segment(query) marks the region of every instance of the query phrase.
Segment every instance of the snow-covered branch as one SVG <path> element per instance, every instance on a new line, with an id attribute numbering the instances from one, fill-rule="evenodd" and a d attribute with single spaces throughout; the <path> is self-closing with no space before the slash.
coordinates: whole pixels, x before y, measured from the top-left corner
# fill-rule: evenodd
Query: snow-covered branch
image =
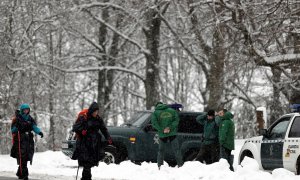
<path id="1" fill-rule="evenodd" d="M 93 46 L 98 49 L 98 50 L 103 51 L 103 49 L 99 44 L 95 42 L 87 36 L 81 32 L 76 30 L 72 28 L 72 30 L 79 34 L 80 36 Z"/>
<path id="2" fill-rule="evenodd" d="M 275 64 L 284 63 L 300 63 L 300 54 L 285 54 L 272 56 L 268 57 L 264 52 L 257 49 L 258 48 L 253 47 L 253 48 L 258 56 L 259 55 L 262 59 L 263 58 L 266 63 L 271 65 Z"/>
<path id="3" fill-rule="evenodd" d="M 124 9 L 123 7 L 113 3 L 105 3 L 97 2 L 93 2 L 91 3 L 79 5 L 77 7 L 78 9 L 82 11 L 82 10 L 96 7 L 107 7 L 112 8 L 116 10 L 120 10 L 120 11 L 124 12 L 124 13 L 137 21 L 136 17 L 131 15 L 133 14 L 131 13 L 129 13 L 128 10 Z"/>
<path id="4" fill-rule="evenodd" d="M 185 44 L 183 41 L 172 27 L 170 24 L 164 17 L 160 12 L 159 15 L 162 20 L 169 29 L 171 32 L 176 38 L 187 53 L 200 65 L 203 70 L 205 74 L 208 74 L 205 64 L 193 54 Z"/>
<path id="5" fill-rule="evenodd" d="M 92 14 L 89 10 L 85 9 L 82 10 L 87 13 L 95 20 L 99 22 L 107 27 L 111 30 L 119 35 L 124 39 L 138 47 L 141 51 L 143 53 L 146 55 L 150 55 L 150 51 L 146 49 L 136 41 L 129 37 L 119 31 L 114 27 L 103 20 L 101 17 L 97 16 L 97 17 Z"/>
<path id="6" fill-rule="evenodd" d="M 111 70 L 115 70 L 120 71 L 134 75 L 143 81 L 145 80 L 145 79 L 144 75 L 138 73 L 134 70 L 131 70 L 126 68 L 115 66 L 108 66 L 90 67 L 74 69 L 66 69 L 62 68 L 49 64 L 44 64 L 50 67 L 52 67 L 60 71 L 67 73 L 81 73 L 94 71 Z"/>

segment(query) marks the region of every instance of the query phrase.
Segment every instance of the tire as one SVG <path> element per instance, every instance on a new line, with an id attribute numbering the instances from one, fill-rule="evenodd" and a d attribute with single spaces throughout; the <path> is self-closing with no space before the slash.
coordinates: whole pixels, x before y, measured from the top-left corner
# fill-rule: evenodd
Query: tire
<path id="1" fill-rule="evenodd" d="M 109 145 L 105 147 L 104 150 L 105 155 L 102 161 L 106 163 L 107 164 L 115 163 L 116 164 L 120 163 L 120 161 L 117 154 L 116 148 L 113 146 Z"/>
<path id="2" fill-rule="evenodd" d="M 119 163 L 128 159 L 128 152 L 126 148 L 126 147 L 121 144 L 118 145 L 117 143 L 116 145 L 117 150 L 118 154 L 117 152 L 119 162 L 117 163 Z"/>
<path id="3" fill-rule="evenodd" d="M 185 153 L 183 160 L 184 162 L 189 161 L 195 161 L 196 157 L 198 153 L 198 151 L 194 149 L 191 149 Z"/>
<path id="4" fill-rule="evenodd" d="M 254 159 L 254 157 L 252 153 L 250 152 L 252 151 L 246 150 L 248 151 L 244 151 L 241 156 L 239 164 L 241 164 L 241 162 L 245 159 L 243 158 L 248 157 Z"/>

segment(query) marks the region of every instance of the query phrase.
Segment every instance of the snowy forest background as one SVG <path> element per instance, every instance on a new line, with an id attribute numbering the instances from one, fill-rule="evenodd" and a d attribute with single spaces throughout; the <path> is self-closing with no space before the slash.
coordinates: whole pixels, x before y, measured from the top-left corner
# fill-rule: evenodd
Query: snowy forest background
<path id="1" fill-rule="evenodd" d="M 32 109 L 31 113 L 46 136 L 42 139 L 37 139 L 37 151 L 60 150 L 61 142 L 66 136 L 80 109 L 88 107 L 92 101 L 99 101 L 105 122 L 111 125 L 117 125 L 126 120 L 137 110 L 150 109 L 158 101 L 169 103 L 177 102 L 183 104 L 185 110 L 204 111 L 211 108 L 216 109 L 224 107 L 235 113 L 236 138 L 245 138 L 256 134 L 256 108 L 266 106 L 269 124 L 284 113 L 289 112 L 289 105 L 300 101 L 299 71 L 300 53 L 300 0 L 125 0 L 0 0 L 0 6 L 0 153 L 8 153 L 11 145 L 10 120 L 14 113 L 21 103 L 29 103 Z"/>

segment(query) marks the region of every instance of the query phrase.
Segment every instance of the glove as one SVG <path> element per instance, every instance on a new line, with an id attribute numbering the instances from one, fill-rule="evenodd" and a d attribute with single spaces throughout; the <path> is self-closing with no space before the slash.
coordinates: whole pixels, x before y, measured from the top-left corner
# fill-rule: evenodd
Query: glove
<path id="1" fill-rule="evenodd" d="M 44 136 L 42 132 L 41 132 L 39 134 L 41 137 L 42 139 L 43 137 Z"/>
<path id="2" fill-rule="evenodd" d="M 82 132 L 81 132 L 83 136 L 86 136 L 87 134 L 87 130 L 82 130 Z"/>
<path id="3" fill-rule="evenodd" d="M 112 139 L 113 138 L 109 137 L 108 140 L 107 140 L 110 145 L 112 145 L 113 141 L 112 143 Z"/>

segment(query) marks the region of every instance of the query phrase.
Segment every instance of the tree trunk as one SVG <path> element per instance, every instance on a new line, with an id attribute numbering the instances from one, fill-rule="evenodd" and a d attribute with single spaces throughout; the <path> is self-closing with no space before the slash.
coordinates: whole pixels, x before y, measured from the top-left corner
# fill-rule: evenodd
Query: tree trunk
<path id="1" fill-rule="evenodd" d="M 111 96 L 113 88 L 113 83 L 115 70 L 108 70 L 107 69 L 105 79 L 106 77 L 105 89 L 104 106 L 105 104 L 104 119 L 105 123 L 107 123 L 108 118 L 108 114 L 111 110 Z M 118 56 L 119 50 L 118 48 L 120 36 L 116 33 L 113 33 L 112 42 L 112 44 L 110 48 L 110 52 L 108 60 L 108 66 L 115 66 L 116 64 L 116 60 L 114 59 Z M 121 16 L 118 16 L 116 22 L 116 28 L 118 28 L 122 20 Z"/>
<path id="2" fill-rule="evenodd" d="M 300 104 L 300 91 L 298 90 L 296 90 L 300 88 L 299 78 L 300 80 L 300 70 L 299 65 L 295 63 L 292 67 L 291 69 L 292 77 L 292 81 L 296 83 L 293 84 L 295 88 L 291 87 L 292 91 L 290 100 L 290 104 Z M 294 35 L 293 33 L 294 43 L 294 54 L 299 54 L 300 52 L 300 35 L 296 33 Z"/>
<path id="3" fill-rule="evenodd" d="M 273 90 L 273 95 L 272 99 L 273 99 L 271 103 L 270 110 L 270 119 L 269 124 L 266 125 L 268 126 L 275 122 L 282 114 L 283 113 L 280 101 L 280 91 L 281 91 L 279 87 L 278 88 L 278 83 L 280 83 L 281 77 L 281 71 L 277 69 L 275 68 L 277 67 L 271 67 L 271 68 L 273 74 L 272 78 Z"/>
<path id="4" fill-rule="evenodd" d="M 54 89 L 53 84 L 51 80 L 52 79 L 54 79 L 54 70 L 53 66 L 51 66 L 50 69 L 50 78 L 52 78 L 49 81 L 49 106 L 50 120 L 49 139 L 49 149 L 54 151 L 56 147 L 55 142 L 55 128 L 54 105 Z M 50 30 L 49 37 L 49 49 L 50 57 L 49 57 L 51 65 L 55 65 L 54 64 L 54 54 L 53 39 L 52 30 Z"/>
<path id="5" fill-rule="evenodd" d="M 209 68 L 205 70 L 209 73 L 205 74 L 207 80 L 206 85 L 206 90 L 202 92 L 204 103 L 204 110 L 207 111 L 210 109 L 218 110 L 221 108 L 223 108 L 222 101 L 224 85 L 224 69 L 226 50 L 224 46 L 225 42 L 223 32 L 225 35 L 224 26 L 222 23 L 217 24 L 214 29 L 214 33 L 212 41 L 213 44 L 211 48 L 202 37 L 201 31 L 199 31 L 199 27 L 201 27 L 201 24 L 196 14 L 195 8 L 191 5 L 194 3 L 194 0 L 188 0 L 189 8 L 190 8 L 189 12 L 192 25 L 192 29 L 196 37 L 200 47 L 203 51 L 207 58 Z M 224 9 L 219 8 L 215 11 L 220 11 Z"/>
<path id="6" fill-rule="evenodd" d="M 160 61 L 158 52 L 160 37 L 160 29 L 161 21 L 159 17 L 158 12 L 154 9 L 148 9 L 145 16 L 146 16 L 146 23 L 147 21 L 146 27 L 143 32 L 144 32 L 146 39 L 146 47 L 150 52 L 150 54 L 146 54 L 146 78 L 145 82 L 146 100 L 146 108 L 150 110 L 153 105 L 160 100 L 159 89 L 158 85 L 159 79 L 159 61 Z"/>
<path id="7" fill-rule="evenodd" d="M 224 40 L 221 33 L 223 32 L 222 29 L 222 25 L 219 25 L 219 27 L 216 27 L 214 35 L 212 54 L 209 58 L 210 69 L 209 74 L 207 78 L 207 90 L 209 93 L 208 103 L 206 108 L 205 110 L 211 109 L 218 110 L 223 107 L 222 106 L 222 101 L 224 86 L 224 75 L 225 55 L 226 51 L 224 48 Z"/>
<path id="8" fill-rule="evenodd" d="M 98 73 L 98 96 L 97 100 L 100 107 L 100 113 L 102 117 L 106 120 L 107 119 L 106 115 L 106 111 L 104 106 L 106 105 L 107 94 L 106 93 L 106 87 L 109 85 L 106 85 L 107 81 L 106 75 L 106 71 L 104 70 L 100 70 Z M 99 66 L 101 66 L 106 65 L 107 61 L 106 50 L 105 45 L 107 33 L 107 29 L 105 25 L 101 24 L 100 23 L 98 38 L 99 45 L 102 47 L 102 50 L 99 50 L 99 51 L 101 58 L 100 60 L 99 58 Z M 106 8 L 105 7 L 102 11 L 102 18 L 104 21 L 108 21 L 109 15 L 108 9 Z M 105 3 L 109 2 L 109 0 L 104 0 L 104 4 Z"/>

